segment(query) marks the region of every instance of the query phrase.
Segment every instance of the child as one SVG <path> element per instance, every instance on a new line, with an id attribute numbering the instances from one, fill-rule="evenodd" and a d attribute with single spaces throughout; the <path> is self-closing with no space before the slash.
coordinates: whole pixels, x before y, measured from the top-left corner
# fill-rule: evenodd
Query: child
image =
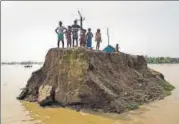
<path id="1" fill-rule="evenodd" d="M 100 29 L 97 29 L 97 31 L 95 37 L 95 41 L 97 42 L 96 46 L 96 50 L 99 50 L 100 44 L 101 41 L 102 43 L 101 36 Z"/>
<path id="2" fill-rule="evenodd" d="M 85 47 L 86 43 L 86 30 L 85 29 L 81 29 L 80 38 L 80 46 L 81 46 Z"/>
<path id="3" fill-rule="evenodd" d="M 68 26 L 68 30 L 66 32 L 67 45 L 67 48 L 71 47 L 71 32 L 72 34 L 71 30 L 71 26 Z"/>
<path id="4" fill-rule="evenodd" d="M 92 46 L 92 41 L 93 35 L 90 28 L 89 27 L 88 32 L 86 35 L 87 44 L 87 48 L 91 48 Z"/>
<path id="5" fill-rule="evenodd" d="M 120 45 L 116 44 L 116 52 L 119 52 L 119 46 Z"/>

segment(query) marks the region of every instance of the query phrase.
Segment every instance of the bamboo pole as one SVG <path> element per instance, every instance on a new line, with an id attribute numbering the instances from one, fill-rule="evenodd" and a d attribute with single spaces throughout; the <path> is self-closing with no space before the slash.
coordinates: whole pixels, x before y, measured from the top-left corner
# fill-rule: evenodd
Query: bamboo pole
<path id="1" fill-rule="evenodd" d="M 82 16 L 79 10 L 78 9 L 78 13 L 80 17 L 79 21 L 80 21 L 81 30 L 83 27 L 83 21 L 86 19 L 83 17 Z"/>
<path id="2" fill-rule="evenodd" d="M 107 27 L 107 31 L 108 41 L 108 46 L 109 44 L 109 31 Z"/>

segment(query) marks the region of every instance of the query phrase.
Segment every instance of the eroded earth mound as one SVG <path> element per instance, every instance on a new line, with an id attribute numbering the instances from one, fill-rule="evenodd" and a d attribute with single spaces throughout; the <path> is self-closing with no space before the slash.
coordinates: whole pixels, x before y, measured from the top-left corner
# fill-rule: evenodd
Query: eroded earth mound
<path id="1" fill-rule="evenodd" d="M 24 100 L 33 102 L 37 102 L 42 106 L 54 103 L 58 103 L 63 106 L 83 108 L 83 109 L 102 110 L 105 112 L 115 112 L 120 113 L 126 110 L 130 109 L 134 109 L 138 107 L 138 105 L 156 100 L 161 99 L 170 94 L 170 92 L 174 87 L 167 82 L 162 74 L 153 70 L 148 68 L 144 56 L 135 56 L 123 53 L 111 53 L 109 54 L 102 51 L 97 51 L 87 50 L 83 48 L 61 49 L 57 48 L 53 48 L 48 51 L 43 67 L 36 71 L 32 73 L 32 75 L 28 81 L 26 86 L 21 93 L 17 99 Z"/>

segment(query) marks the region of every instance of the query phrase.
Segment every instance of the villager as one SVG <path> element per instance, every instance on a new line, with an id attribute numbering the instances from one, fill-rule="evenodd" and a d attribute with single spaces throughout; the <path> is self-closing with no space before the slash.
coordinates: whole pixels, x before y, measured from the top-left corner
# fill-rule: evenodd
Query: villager
<path id="1" fill-rule="evenodd" d="M 59 46 L 61 40 L 62 42 L 62 48 L 64 48 L 64 32 L 65 34 L 64 30 L 68 30 L 63 26 L 62 27 L 62 23 L 60 20 L 59 25 L 55 30 L 55 32 L 56 32 L 58 36 L 58 40 L 57 45 L 59 49 Z"/>
<path id="2" fill-rule="evenodd" d="M 87 33 L 86 36 L 87 44 L 87 48 L 91 48 L 92 46 L 92 41 L 93 35 L 90 28 L 89 28 Z"/>
<path id="3" fill-rule="evenodd" d="M 78 46 L 78 32 L 81 27 L 77 24 L 77 20 L 75 20 L 73 25 L 72 26 L 73 41 L 73 46 L 74 48 L 74 43 L 76 40 L 76 46 Z"/>
<path id="4" fill-rule="evenodd" d="M 100 29 L 97 29 L 97 31 L 95 37 L 95 41 L 97 42 L 96 45 L 96 50 L 99 50 L 100 44 L 102 41 L 101 36 Z"/>
<path id="5" fill-rule="evenodd" d="M 71 38 L 71 32 L 72 34 L 71 30 L 71 26 L 68 26 L 68 30 L 66 32 L 67 45 L 67 48 L 71 47 L 71 41 L 72 43 Z"/>
<path id="6" fill-rule="evenodd" d="M 86 43 L 86 30 L 85 29 L 81 29 L 80 36 L 80 46 L 81 46 L 85 47 Z"/>
<path id="7" fill-rule="evenodd" d="M 119 52 L 119 44 L 116 44 L 116 52 Z"/>

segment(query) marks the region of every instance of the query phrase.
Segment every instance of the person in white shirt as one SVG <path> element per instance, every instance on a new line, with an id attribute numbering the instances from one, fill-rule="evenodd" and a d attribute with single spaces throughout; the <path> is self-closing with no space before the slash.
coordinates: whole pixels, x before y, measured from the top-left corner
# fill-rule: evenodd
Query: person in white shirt
<path id="1" fill-rule="evenodd" d="M 64 48 L 64 34 L 67 30 L 63 25 L 62 27 L 62 23 L 60 20 L 59 25 L 55 30 L 55 32 L 56 32 L 58 36 L 58 40 L 57 45 L 59 49 L 60 41 L 62 41 L 62 48 Z"/>

